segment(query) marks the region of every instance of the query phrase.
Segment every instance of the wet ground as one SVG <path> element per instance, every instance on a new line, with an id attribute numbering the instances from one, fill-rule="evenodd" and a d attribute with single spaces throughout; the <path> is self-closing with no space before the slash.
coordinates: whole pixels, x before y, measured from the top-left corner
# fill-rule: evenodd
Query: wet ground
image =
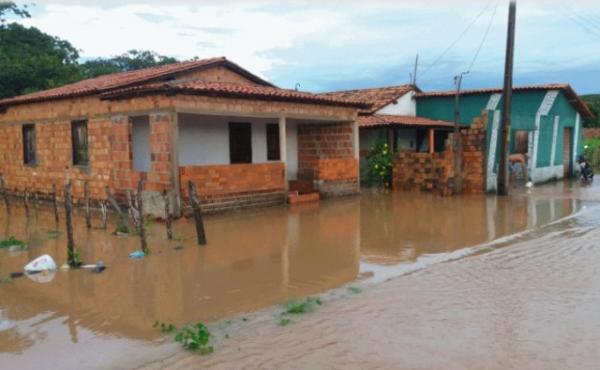
<path id="1" fill-rule="evenodd" d="M 104 261 L 108 269 L 97 275 L 85 270 L 59 271 L 44 284 L 25 277 L 0 284 L 0 362 L 3 368 L 128 368 L 147 363 L 150 367 L 287 368 L 497 368 L 515 367 L 588 368 L 600 359 L 600 301 L 598 268 L 600 257 L 594 245 L 600 231 L 600 209 L 594 206 L 600 199 L 600 189 L 566 182 L 513 192 L 510 198 L 471 196 L 448 198 L 417 194 L 364 192 L 360 197 L 337 199 L 297 208 L 272 208 L 206 217 L 208 247 L 196 247 L 192 222 L 178 221 L 175 227 L 176 241 L 168 242 L 162 224 L 151 225 L 151 256 L 133 261 L 127 255 L 140 246 L 136 237 L 118 238 L 103 230 L 85 228 L 83 218 L 76 218 L 76 241 L 86 262 Z M 61 264 L 66 260 L 65 239 L 62 223 L 55 225 L 52 213 L 41 206 L 27 219 L 22 209 L 15 205 L 8 216 L 0 211 L 0 237 L 12 235 L 29 243 L 26 252 L 0 250 L 0 277 L 19 270 L 32 259 L 47 252 Z M 208 321 L 215 336 L 216 352 L 208 357 L 187 356 L 151 327 L 155 320 L 179 325 L 194 321 Z M 319 294 L 325 303 L 315 312 L 297 319 L 285 327 L 278 326 L 279 303 L 295 298 Z M 347 286 L 360 287 L 361 291 L 348 292 Z"/>

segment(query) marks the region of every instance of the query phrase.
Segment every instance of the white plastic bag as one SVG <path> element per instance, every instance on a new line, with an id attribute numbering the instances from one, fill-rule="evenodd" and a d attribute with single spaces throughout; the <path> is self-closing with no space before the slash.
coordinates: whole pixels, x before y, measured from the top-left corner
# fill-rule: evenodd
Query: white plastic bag
<path id="1" fill-rule="evenodd" d="M 54 260 L 48 255 L 42 255 L 32 261 L 24 267 L 25 271 L 28 272 L 53 271 L 56 270 L 57 266 Z"/>

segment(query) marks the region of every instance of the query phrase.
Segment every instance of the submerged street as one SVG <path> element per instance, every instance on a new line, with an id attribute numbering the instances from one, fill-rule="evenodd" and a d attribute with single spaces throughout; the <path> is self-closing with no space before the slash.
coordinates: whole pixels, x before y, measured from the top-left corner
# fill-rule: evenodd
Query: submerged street
<path id="1" fill-rule="evenodd" d="M 196 247 L 192 221 L 182 220 L 175 223 L 175 241 L 167 241 L 162 223 L 150 225 L 150 256 L 138 261 L 127 257 L 140 246 L 136 236 L 115 237 L 110 230 L 85 229 L 83 216 L 75 218 L 76 241 L 85 262 L 103 261 L 108 268 L 99 275 L 86 270 L 59 271 L 38 281 L 24 277 L 0 284 L 0 362 L 8 368 L 135 368 L 144 364 L 153 368 L 313 368 L 522 368 L 527 366 L 550 368 L 594 368 L 599 359 L 600 327 L 596 322 L 600 303 L 598 268 L 600 258 L 595 247 L 600 221 L 600 187 L 584 187 L 576 182 L 560 182 L 528 190 L 515 189 L 510 197 L 480 196 L 449 197 L 399 192 L 382 193 L 364 190 L 362 195 L 295 207 L 280 207 L 206 216 L 207 247 Z M 28 261 L 47 252 L 61 265 L 67 257 L 62 222 L 57 227 L 50 209 L 38 205 L 28 220 L 19 203 L 14 202 L 9 214 L 2 212 L 0 223 L 3 240 L 11 235 L 28 243 L 27 251 L 0 250 L 0 276 L 21 270 Z M 177 325 L 200 321 L 209 323 L 216 352 L 206 357 L 186 353 L 152 326 L 156 320 Z M 282 302 L 317 295 L 324 303 L 310 313 L 292 318 L 290 325 L 278 326 Z"/>

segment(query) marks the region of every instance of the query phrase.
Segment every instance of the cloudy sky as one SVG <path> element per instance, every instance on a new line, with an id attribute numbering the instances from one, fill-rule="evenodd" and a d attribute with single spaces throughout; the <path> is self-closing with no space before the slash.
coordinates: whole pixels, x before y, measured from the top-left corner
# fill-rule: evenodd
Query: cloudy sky
<path id="1" fill-rule="evenodd" d="M 472 67 L 464 82 L 465 88 L 500 86 L 502 81 L 508 0 L 443 1 L 439 0 L 353 1 L 314 0 L 310 1 L 180 1 L 59 1 L 37 2 L 32 9 L 33 18 L 20 21 L 67 40 L 80 49 L 82 59 L 113 56 L 134 48 L 151 50 L 181 59 L 225 56 L 282 87 L 292 88 L 299 82 L 302 90 L 323 91 L 408 83 L 417 53 L 419 57 L 418 85 L 425 90 L 453 88 L 453 76 Z M 515 84 L 570 82 L 579 93 L 600 92 L 600 1 L 550 1 L 520 0 L 518 5 L 515 65 Z"/>

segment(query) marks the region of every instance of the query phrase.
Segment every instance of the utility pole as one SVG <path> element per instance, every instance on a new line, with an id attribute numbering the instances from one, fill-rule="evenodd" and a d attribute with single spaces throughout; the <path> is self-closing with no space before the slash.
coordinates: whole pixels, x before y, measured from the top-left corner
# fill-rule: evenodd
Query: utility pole
<path id="1" fill-rule="evenodd" d="M 418 55 L 417 53 L 414 66 L 414 72 L 413 72 L 411 84 L 414 86 L 416 86 L 417 74 L 419 57 L 419 53 Z"/>
<path id="2" fill-rule="evenodd" d="M 500 160 L 498 178 L 497 191 L 498 195 L 508 195 L 509 183 L 508 160 L 511 120 L 512 89 L 513 73 L 514 49 L 516 14 L 516 0 L 511 0 L 509 6 L 508 26 L 506 52 L 504 82 L 502 120 L 501 143 Z"/>
<path id="3" fill-rule="evenodd" d="M 460 112 L 459 103 L 461 86 L 463 77 L 467 72 L 463 72 L 454 77 L 456 89 L 455 96 L 454 119 L 453 139 L 454 155 L 454 190 L 455 194 L 460 194 L 462 191 L 462 144 L 460 134 Z"/>

